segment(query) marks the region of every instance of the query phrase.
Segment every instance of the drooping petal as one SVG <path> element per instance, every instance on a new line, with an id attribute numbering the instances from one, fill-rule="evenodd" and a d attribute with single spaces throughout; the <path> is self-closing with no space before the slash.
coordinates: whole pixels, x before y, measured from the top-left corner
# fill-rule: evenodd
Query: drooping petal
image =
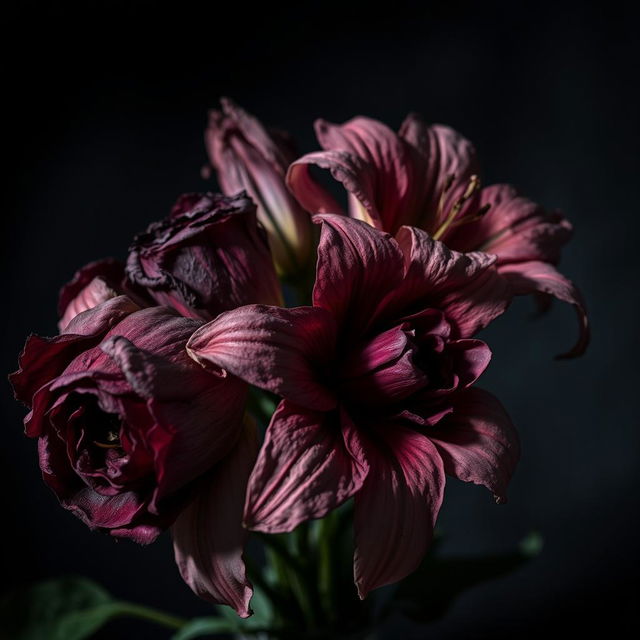
<path id="1" fill-rule="evenodd" d="M 249 305 L 222 314 L 215 320 L 203 326 L 193 334 L 187 345 L 187 351 L 194 359 L 202 364 L 213 363 L 252 384 L 282 396 L 304 407 L 316 410 L 327 410 L 336 406 L 335 394 L 325 385 L 322 376 L 325 365 L 335 356 L 336 326 L 331 314 L 323 309 L 308 307 L 288 309 L 258 305 Z"/>
<path id="2" fill-rule="evenodd" d="M 452 248 L 461 251 L 471 251 L 478 250 L 497 255 L 499 265 L 514 262 L 538 260 L 555 264 L 559 261 L 562 246 L 569 241 L 572 231 L 570 223 L 558 212 L 549 212 L 529 199 L 519 195 L 515 188 L 506 184 L 497 184 L 482 189 L 478 203 L 479 207 L 489 206 L 488 211 L 477 221 L 454 228 L 443 237 L 443 241 Z"/>
<path id="3" fill-rule="evenodd" d="M 355 496 L 355 536 L 354 575 L 359 595 L 363 599 L 372 589 L 401 580 L 418 567 L 431 541 L 433 529 L 442 501 L 445 482 L 443 464 L 436 448 L 424 435 L 395 424 L 390 424 L 375 431 L 375 437 L 366 443 L 364 451 L 370 467 L 364 486 Z"/>
<path id="4" fill-rule="evenodd" d="M 291 531 L 302 522 L 323 516 L 341 504 L 359 490 L 369 469 L 358 451 L 354 450 L 355 428 L 346 414 L 336 411 L 325 413 L 307 411 L 283 399 L 274 414 L 249 483 L 244 517 L 246 526 L 252 529 L 272 533 Z"/>
<path id="5" fill-rule="evenodd" d="M 458 395 L 453 411 L 435 427 L 427 429 L 426 433 L 437 448 L 443 461 L 446 473 L 466 482 L 484 485 L 495 495 L 497 501 L 505 503 L 507 486 L 514 471 L 520 455 L 519 439 L 513 423 L 497 398 L 485 391 L 474 388 L 463 391 Z"/>
<path id="6" fill-rule="evenodd" d="M 257 205 L 258 218 L 267 231 L 275 262 L 281 272 L 290 273 L 305 263 L 309 253 L 311 241 L 311 233 L 309 217 L 288 190 L 285 183 L 285 171 L 296 155 L 290 144 L 285 142 L 281 136 L 268 131 L 258 120 L 226 98 L 221 99 L 222 110 L 212 110 L 209 115 L 209 125 L 205 133 L 205 140 L 210 162 L 216 171 L 221 188 L 228 196 L 245 189 Z"/>
<path id="7" fill-rule="evenodd" d="M 573 306 L 577 315 L 579 326 L 579 336 L 575 345 L 567 352 L 557 356 L 557 358 L 570 358 L 580 356 L 585 352 L 590 340 L 590 330 L 586 307 L 583 297 L 575 285 L 561 274 L 551 265 L 537 261 L 530 261 L 521 263 L 509 264 L 499 267 L 499 273 L 511 286 L 515 295 L 525 295 L 533 293 L 541 293 L 550 295 Z"/>
<path id="8" fill-rule="evenodd" d="M 336 215 L 319 215 L 315 219 L 322 223 L 321 237 L 318 249 L 318 259 L 316 280 L 313 292 L 313 304 L 328 310 L 333 314 L 338 325 L 346 332 L 359 337 L 376 318 L 379 306 L 386 294 L 399 286 L 402 280 L 404 267 L 403 254 L 393 238 L 363 222 Z"/>
<path id="9" fill-rule="evenodd" d="M 252 586 L 247 578 L 242 554 L 247 533 L 242 525 L 242 513 L 247 481 L 255 460 L 257 448 L 255 426 L 248 424 L 237 445 L 202 481 L 192 502 L 180 515 L 172 528 L 176 563 L 183 579 L 198 596 L 214 603 L 230 605 L 243 619 L 252 614 L 249 604 L 252 594 Z"/>
<path id="10" fill-rule="evenodd" d="M 495 266 L 496 257 L 480 252 L 463 254 L 449 249 L 442 243 L 435 240 L 424 231 L 411 227 L 403 227 L 395 236 L 404 254 L 406 273 L 402 287 L 388 296 L 386 313 L 397 313 L 404 308 L 433 307 L 443 310 L 448 320 L 457 330 L 457 337 L 465 338 L 472 336 L 505 311 L 511 299 L 511 291 L 504 279 L 500 277 Z"/>
<path id="11" fill-rule="evenodd" d="M 400 127 L 399 136 L 410 146 L 416 184 L 421 188 L 421 194 L 416 194 L 414 220 L 405 224 L 413 224 L 433 234 L 443 222 L 455 201 L 459 199 L 469 183 L 472 176 L 479 174 L 479 166 L 474 148 L 470 141 L 450 127 L 438 124 L 427 125 L 415 114 L 410 114 Z M 445 188 L 450 180 L 451 183 L 445 193 Z"/>

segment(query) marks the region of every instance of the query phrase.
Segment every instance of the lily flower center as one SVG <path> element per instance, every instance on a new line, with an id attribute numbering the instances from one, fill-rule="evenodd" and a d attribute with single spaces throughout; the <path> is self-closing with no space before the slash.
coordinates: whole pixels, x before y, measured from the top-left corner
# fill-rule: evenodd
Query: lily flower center
<path id="1" fill-rule="evenodd" d="M 450 174 L 447 178 L 443 186 L 439 199 L 436 215 L 436 220 L 443 220 L 432 236 L 436 240 L 440 240 L 445 234 L 449 230 L 458 226 L 479 220 L 486 214 L 490 207 L 489 202 L 475 212 L 466 212 L 465 215 L 458 219 L 458 215 L 465 204 L 470 198 L 480 190 L 481 183 L 479 178 L 476 174 L 472 174 L 461 196 L 452 203 L 447 213 L 445 213 L 445 203 L 447 195 L 451 188 L 455 180 L 455 174 Z"/>

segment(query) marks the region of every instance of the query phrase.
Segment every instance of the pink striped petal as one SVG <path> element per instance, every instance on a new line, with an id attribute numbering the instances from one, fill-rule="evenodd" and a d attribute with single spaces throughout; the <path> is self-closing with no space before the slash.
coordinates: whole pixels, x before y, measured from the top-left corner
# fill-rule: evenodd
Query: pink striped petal
<path id="1" fill-rule="evenodd" d="M 359 594 L 362 599 L 373 589 L 401 580 L 418 567 L 432 539 L 433 528 L 442 502 L 445 480 L 442 462 L 435 446 L 423 435 L 393 423 L 375 431 L 376 440 L 372 439 L 365 443 L 365 453 L 370 465 L 370 471 L 362 488 L 355 496 L 355 538 L 354 575 Z"/>
<path id="2" fill-rule="evenodd" d="M 488 392 L 476 388 L 466 390 L 459 395 L 452 413 L 435 427 L 428 429 L 426 433 L 437 448 L 443 461 L 446 473 L 464 481 L 486 486 L 495 496 L 497 501 L 505 503 L 507 486 L 514 471 L 520 455 L 520 447 L 517 433 L 511 420 L 500 402 Z"/>
<path id="3" fill-rule="evenodd" d="M 244 517 L 246 526 L 251 529 L 272 533 L 291 531 L 301 523 L 310 519 L 320 518 L 341 504 L 360 489 L 368 470 L 359 447 L 357 432 L 345 413 L 320 413 L 303 410 L 283 399 L 274 414 L 249 483 Z"/>
<path id="4" fill-rule="evenodd" d="M 472 336 L 504 312 L 510 302 L 511 294 L 509 287 L 498 274 L 495 265 L 495 256 L 479 252 L 463 254 L 449 249 L 442 243 L 434 240 L 424 231 L 411 227 L 402 227 L 395 237 L 404 253 L 406 274 L 402 287 L 388 297 L 387 314 L 419 303 L 423 307 L 433 307 L 443 310 L 447 319 L 457 330 L 458 337 L 466 338 Z"/>
<path id="5" fill-rule="evenodd" d="M 579 327 L 579 335 L 576 343 L 570 350 L 557 356 L 557 358 L 571 358 L 579 356 L 585 352 L 590 340 L 590 331 L 585 302 L 580 292 L 575 285 L 561 274 L 552 266 L 543 262 L 532 261 L 523 263 L 509 264 L 500 267 L 499 272 L 508 282 L 516 295 L 525 295 L 533 293 L 547 294 L 574 306 L 577 315 Z"/>
<path id="6" fill-rule="evenodd" d="M 219 315 L 217 319 L 205 325 L 195 332 L 187 343 L 187 350 L 194 359 L 204 365 L 212 363 L 259 387 L 280 395 L 307 408 L 317 410 L 327 410 L 336 406 L 335 394 L 326 387 L 321 378 L 322 368 L 335 353 L 336 330 L 334 320 L 328 312 L 322 309 L 307 307 L 288 309 L 258 305 L 249 305 Z"/>
<path id="7" fill-rule="evenodd" d="M 230 605 L 243 619 L 251 614 L 249 603 L 253 589 L 247 578 L 242 557 L 246 534 L 242 524 L 242 507 L 248 478 L 256 456 L 257 444 L 254 426 L 248 426 L 235 449 L 225 458 L 205 477 L 193 501 L 181 514 L 172 528 L 176 563 L 184 580 L 197 595 L 211 602 Z"/>
<path id="8" fill-rule="evenodd" d="M 313 292 L 313 305 L 332 311 L 338 325 L 359 336 L 375 319 L 379 305 L 386 294 L 400 285 L 404 269 L 402 252 L 395 241 L 388 234 L 379 231 L 363 222 L 336 215 L 320 215 L 315 218 L 322 223 L 321 237 L 319 245 L 316 281 Z"/>

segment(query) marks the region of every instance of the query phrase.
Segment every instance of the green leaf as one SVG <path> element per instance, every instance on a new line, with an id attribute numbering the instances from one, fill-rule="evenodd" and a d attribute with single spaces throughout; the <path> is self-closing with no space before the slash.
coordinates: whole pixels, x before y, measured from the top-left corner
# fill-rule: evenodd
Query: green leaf
<path id="1" fill-rule="evenodd" d="M 0 601 L 0 618 L 3 628 L 13 640 L 81 640 L 88 637 L 92 634 L 114 615 L 114 608 L 118 605 L 103 588 L 87 579 L 76 577 L 67 577 L 39 583 L 34 586 L 11 593 Z"/>
<path id="2" fill-rule="evenodd" d="M 197 618 L 190 621 L 172 636 L 172 640 L 190 640 L 193 638 L 199 638 L 204 636 L 208 636 L 233 633 L 237 631 L 237 626 L 228 620 L 223 618 L 213 617 L 207 617 L 203 618 Z"/>
<path id="3" fill-rule="evenodd" d="M 511 573 L 539 554 L 542 548 L 542 538 L 538 533 L 531 533 L 521 542 L 517 550 L 503 555 L 439 558 L 430 554 L 416 571 L 401 582 L 391 601 L 390 605 L 398 609 L 408 617 L 419 622 L 429 622 L 442 617 L 460 594 L 477 585 Z"/>

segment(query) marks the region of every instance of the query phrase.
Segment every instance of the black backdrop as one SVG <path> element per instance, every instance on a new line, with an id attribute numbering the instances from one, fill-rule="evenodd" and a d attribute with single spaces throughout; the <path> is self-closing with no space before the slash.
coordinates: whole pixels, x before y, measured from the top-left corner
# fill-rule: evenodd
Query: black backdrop
<path id="1" fill-rule="evenodd" d="M 572 311 L 557 304 L 546 318 L 532 321 L 529 301 L 520 301 L 486 333 L 495 357 L 482 385 L 500 396 L 521 431 L 524 452 L 506 506 L 497 507 L 483 489 L 450 481 L 440 521 L 447 553 L 487 553 L 511 548 L 532 529 L 543 533 L 546 548 L 538 559 L 514 574 L 468 591 L 441 622 L 424 631 L 405 629 L 408 638 L 500 637 L 545 632 L 564 620 L 576 631 L 599 628 L 617 632 L 631 622 L 638 554 L 637 283 L 638 182 L 637 17 L 607 2 L 597 9 L 586 5 L 394 2 L 389 7 L 335 2 L 230 6 L 175 3 L 170 11 L 153 2 L 24 2 L 5 10 L 3 49 L 4 154 L 10 165 L 3 207 L 3 369 L 11 371 L 28 332 L 54 333 L 57 289 L 86 261 L 109 255 L 123 257 L 131 235 L 165 214 L 179 192 L 205 188 L 198 171 L 205 158 L 201 139 L 207 108 L 227 94 L 270 124 L 291 130 L 305 151 L 316 148 L 310 124 L 318 116 L 339 122 L 361 112 L 397 126 L 409 110 L 419 111 L 430 121 L 450 123 L 476 142 L 488 181 L 511 181 L 546 206 L 562 208 L 576 227 L 575 239 L 565 252 L 561 269 L 581 285 L 590 306 L 594 337 L 589 353 L 579 361 L 553 362 L 552 355 L 570 345 L 575 329 Z M 1 547 L 3 587 L 63 573 L 78 573 L 97 579 L 116 594 L 185 615 L 205 614 L 209 609 L 180 582 L 166 538 L 147 549 L 92 533 L 60 507 L 39 479 L 34 443 L 21 434 L 22 411 L 6 386 L 2 394 L 2 530 L 7 539 Z M 103 636 L 129 638 L 134 628 L 158 638 L 144 627 L 117 624 Z"/>

